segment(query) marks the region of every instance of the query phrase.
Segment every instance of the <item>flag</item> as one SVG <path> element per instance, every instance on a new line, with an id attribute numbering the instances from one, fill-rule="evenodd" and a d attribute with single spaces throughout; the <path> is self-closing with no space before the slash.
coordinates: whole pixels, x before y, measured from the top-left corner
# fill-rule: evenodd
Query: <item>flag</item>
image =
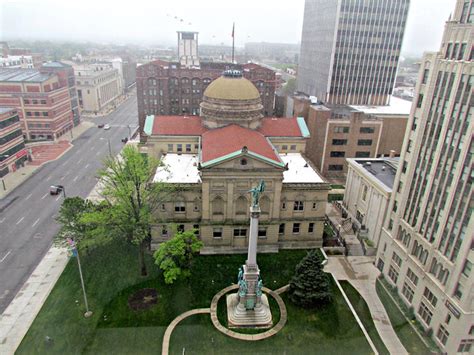
<path id="1" fill-rule="evenodd" d="M 235 23 L 234 21 L 233 25 L 231 37 L 234 38 L 234 31 L 235 27 Z"/>

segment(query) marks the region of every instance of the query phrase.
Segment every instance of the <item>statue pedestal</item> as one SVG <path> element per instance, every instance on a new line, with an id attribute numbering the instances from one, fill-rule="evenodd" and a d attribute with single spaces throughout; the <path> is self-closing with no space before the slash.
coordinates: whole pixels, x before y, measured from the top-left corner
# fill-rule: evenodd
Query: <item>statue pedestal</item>
<path id="1" fill-rule="evenodd" d="M 231 294 L 226 296 L 227 305 L 228 327 L 231 328 L 271 328 L 273 324 L 272 321 L 272 317 L 267 297 L 265 294 L 260 297 L 260 302 L 251 310 L 247 310 L 244 304 L 237 293 L 235 294 Z"/>

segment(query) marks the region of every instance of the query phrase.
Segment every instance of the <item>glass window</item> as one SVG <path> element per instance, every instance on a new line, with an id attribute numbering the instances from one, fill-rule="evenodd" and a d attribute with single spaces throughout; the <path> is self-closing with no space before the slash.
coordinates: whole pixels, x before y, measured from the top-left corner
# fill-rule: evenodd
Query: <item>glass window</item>
<path id="1" fill-rule="evenodd" d="M 464 276 L 469 277 L 470 274 L 472 269 L 472 263 L 468 260 L 466 260 L 466 261 L 463 268 L 462 273 Z"/>
<path id="2" fill-rule="evenodd" d="M 331 171 L 342 171 L 343 169 L 343 165 L 335 164 L 331 164 L 328 166 L 328 170 Z"/>
<path id="3" fill-rule="evenodd" d="M 300 230 L 300 223 L 293 223 L 293 234 L 299 234 Z"/>
<path id="4" fill-rule="evenodd" d="M 366 158 L 370 157 L 370 152 L 366 151 L 368 152 L 359 151 L 357 153 L 356 151 L 355 157 L 358 158 Z"/>
<path id="5" fill-rule="evenodd" d="M 445 329 L 443 325 L 440 325 L 437 335 L 437 337 L 443 345 L 446 345 L 447 339 L 448 341 L 449 333 L 449 332 Z"/>
<path id="6" fill-rule="evenodd" d="M 373 133 L 374 133 L 375 129 L 372 127 L 360 127 L 360 133 L 368 134 Z"/>
<path id="7" fill-rule="evenodd" d="M 333 157 L 345 157 L 345 152 L 343 151 L 331 151 L 330 156 Z"/>
<path id="8" fill-rule="evenodd" d="M 290 148 L 291 151 L 296 151 L 296 145 L 291 145 Z"/>
<path id="9" fill-rule="evenodd" d="M 427 299 L 433 307 L 435 307 L 437 303 L 437 298 L 426 286 L 423 295 Z"/>
<path id="10" fill-rule="evenodd" d="M 334 133 L 349 133 L 349 127 L 345 126 L 338 126 L 334 127 Z"/>
<path id="11" fill-rule="evenodd" d="M 463 286 L 462 284 L 458 282 L 458 283 L 455 290 L 454 294 L 454 298 L 455 296 L 456 298 L 461 299 L 463 294 Z"/>
<path id="12" fill-rule="evenodd" d="M 308 233 L 313 233 L 314 231 L 314 223 L 312 222 L 310 222 L 308 226 Z"/>
<path id="13" fill-rule="evenodd" d="M 191 144 L 186 144 L 186 152 L 191 152 Z"/>
<path id="14" fill-rule="evenodd" d="M 474 339 L 462 339 L 458 348 L 458 353 L 470 353 L 471 351 L 472 346 L 474 343 Z"/>
<path id="15" fill-rule="evenodd" d="M 372 144 L 372 140 L 370 139 L 359 139 L 357 144 L 360 146 L 371 146 Z"/>
<path id="16" fill-rule="evenodd" d="M 175 212 L 185 212 L 186 208 L 185 207 L 185 202 L 179 201 L 180 202 L 176 202 L 175 207 Z"/>
<path id="17" fill-rule="evenodd" d="M 426 325 L 430 325 L 431 320 L 433 315 L 429 308 L 425 305 L 422 301 L 418 310 L 418 313 L 422 319 L 423 319 L 426 324 Z"/>
<path id="18" fill-rule="evenodd" d="M 267 228 L 265 227 L 259 227 L 258 232 L 258 237 L 261 238 L 266 238 L 267 236 Z"/>
<path id="19" fill-rule="evenodd" d="M 332 141 L 332 145 L 347 145 L 347 139 L 333 139 Z"/>
<path id="20" fill-rule="evenodd" d="M 168 144 L 168 152 L 172 152 L 173 150 L 173 144 Z"/>
<path id="21" fill-rule="evenodd" d="M 389 278 L 396 284 L 399 276 L 398 272 L 391 264 L 389 270 L 388 274 Z"/>
<path id="22" fill-rule="evenodd" d="M 182 144 L 177 144 L 177 152 L 182 152 L 183 149 Z"/>
<path id="23" fill-rule="evenodd" d="M 295 201 L 294 204 L 294 211 L 303 211 L 304 209 L 304 202 L 302 201 Z"/>
<path id="24" fill-rule="evenodd" d="M 213 238 L 222 238 L 222 228 L 213 228 Z"/>
<path id="25" fill-rule="evenodd" d="M 281 235 L 285 233 L 285 223 L 281 223 L 279 226 L 279 229 L 278 234 Z"/>
<path id="26" fill-rule="evenodd" d="M 411 303 L 413 299 L 414 292 L 412 288 L 405 282 L 402 289 L 402 293 L 408 302 Z"/>
<path id="27" fill-rule="evenodd" d="M 425 69 L 423 73 L 422 84 L 426 84 L 428 79 L 429 71 L 429 69 Z"/>
<path id="28" fill-rule="evenodd" d="M 233 232 L 234 237 L 245 237 L 247 234 L 247 229 L 245 228 L 235 228 Z"/>

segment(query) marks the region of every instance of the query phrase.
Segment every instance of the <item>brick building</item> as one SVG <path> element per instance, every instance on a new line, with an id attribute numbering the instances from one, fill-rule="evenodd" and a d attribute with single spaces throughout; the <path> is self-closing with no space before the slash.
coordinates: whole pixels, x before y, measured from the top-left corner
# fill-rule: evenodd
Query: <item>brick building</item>
<path id="1" fill-rule="evenodd" d="M 61 86 L 67 86 L 69 89 L 69 93 L 71 101 L 71 108 L 73 115 L 74 126 L 77 126 L 80 122 L 80 110 L 78 102 L 78 96 L 76 87 L 75 80 L 74 70 L 72 66 L 61 62 L 46 62 L 40 69 L 40 71 L 46 73 L 53 73 L 58 75 Z"/>
<path id="2" fill-rule="evenodd" d="M 389 106 L 324 105 L 320 103 L 311 104 L 309 99 L 301 97 L 294 97 L 294 115 L 305 117 L 311 136 L 306 147 L 306 154 L 324 176 L 329 178 L 344 177 L 347 172 L 347 165 L 346 158 L 375 158 L 385 156 L 399 156 L 400 154 L 410 110 L 411 102 L 392 97 Z"/>
<path id="3" fill-rule="evenodd" d="M 14 108 L 0 107 L 0 177 L 4 176 L 10 171 L 14 171 L 19 167 L 23 165 L 27 159 L 27 150 L 25 147 L 24 140 L 22 134 L 20 120 L 17 112 Z"/>
<path id="4" fill-rule="evenodd" d="M 269 69 L 253 63 L 243 64 L 218 63 L 210 62 L 200 62 L 200 68 L 188 68 L 177 62 L 168 62 L 160 60 L 156 60 L 138 67 L 136 80 L 137 84 L 137 95 L 140 131 L 142 134 L 146 115 L 199 115 L 203 93 L 211 81 L 221 76 L 223 72 L 231 67 L 238 70 L 242 71 L 244 77 L 252 82 L 259 91 L 263 106 L 262 115 L 267 116 L 273 115 L 276 80 L 275 72 Z"/>
<path id="5" fill-rule="evenodd" d="M 73 127 L 73 117 L 68 86 L 61 85 L 61 81 L 58 75 L 51 73 L 42 73 L 35 69 L 0 69 L 0 107 L 11 107 L 16 108 L 19 116 L 24 138 L 28 140 L 53 140 L 61 136 Z"/>

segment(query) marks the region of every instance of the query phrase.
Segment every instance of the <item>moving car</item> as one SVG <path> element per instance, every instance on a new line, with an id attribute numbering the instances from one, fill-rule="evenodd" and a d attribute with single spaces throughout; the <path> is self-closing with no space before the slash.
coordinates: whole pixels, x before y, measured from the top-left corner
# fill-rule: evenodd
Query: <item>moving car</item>
<path id="1" fill-rule="evenodd" d="M 106 124 L 105 124 L 103 128 L 105 129 L 103 130 L 107 130 L 110 129 L 110 125 Z"/>
<path id="2" fill-rule="evenodd" d="M 61 185 L 53 185 L 51 186 L 50 187 L 50 194 L 53 195 L 57 195 L 61 193 L 64 189 L 65 188 Z"/>
<path id="3" fill-rule="evenodd" d="M 97 127 L 99 128 L 103 128 L 104 126 L 103 122 L 102 124 L 98 124 Z"/>

